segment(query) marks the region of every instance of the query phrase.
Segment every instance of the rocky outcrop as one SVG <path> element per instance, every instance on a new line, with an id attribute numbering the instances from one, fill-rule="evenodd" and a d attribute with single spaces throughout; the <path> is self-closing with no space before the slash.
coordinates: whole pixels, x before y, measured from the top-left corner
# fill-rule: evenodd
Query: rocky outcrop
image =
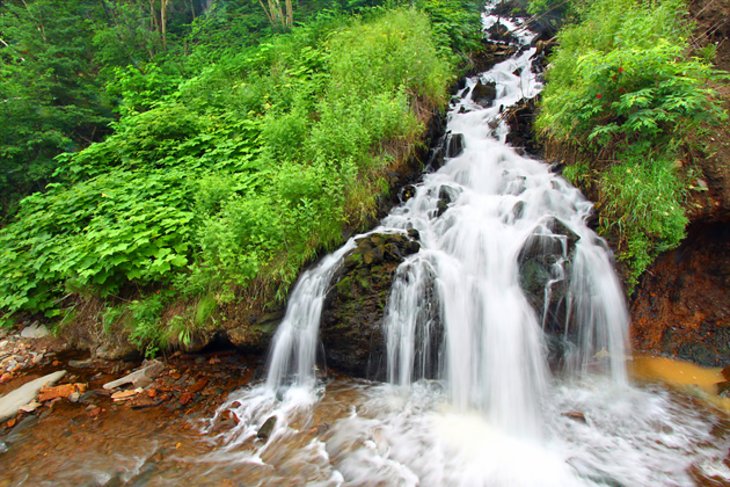
<path id="1" fill-rule="evenodd" d="M 635 350 L 672 356 L 708 366 L 727 366 L 730 362 L 730 302 L 728 298 L 730 287 L 730 227 L 725 223 L 692 225 L 687 238 L 679 248 L 660 256 L 644 275 L 631 305 L 632 330 L 632 342 Z"/>
<path id="2" fill-rule="evenodd" d="M 373 234 L 359 240 L 357 247 L 346 255 L 342 266 L 335 276 L 324 305 L 320 331 L 327 365 L 360 377 L 377 377 L 385 343 L 383 335 L 383 320 L 387 302 L 398 265 L 409 255 L 417 252 L 420 248 L 415 231 L 410 234 Z"/>

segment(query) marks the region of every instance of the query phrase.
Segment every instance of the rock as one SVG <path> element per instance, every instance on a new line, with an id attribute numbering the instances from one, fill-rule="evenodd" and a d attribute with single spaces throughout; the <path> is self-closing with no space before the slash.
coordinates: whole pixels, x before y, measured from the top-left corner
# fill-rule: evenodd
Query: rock
<path id="1" fill-rule="evenodd" d="M 438 201 L 437 208 L 438 208 L 436 216 L 439 217 L 448 209 L 449 205 L 457 199 L 459 195 L 459 191 L 453 187 L 447 186 L 442 186 L 439 188 Z"/>
<path id="2" fill-rule="evenodd" d="M 444 137 L 442 144 L 438 144 L 433 147 L 429 153 L 427 161 L 427 167 L 432 170 L 435 171 L 442 167 L 445 161 L 445 156 L 446 148 L 444 147 L 446 144 L 446 138 Z"/>
<path id="3" fill-rule="evenodd" d="M 69 360 L 68 362 L 68 366 L 74 368 L 87 368 L 93 365 L 93 359 L 89 358 L 90 359 L 82 360 Z"/>
<path id="4" fill-rule="evenodd" d="M 544 329 L 548 335 L 548 343 L 551 363 L 563 357 L 563 340 L 566 322 L 567 305 L 566 298 L 569 287 L 570 268 L 579 236 L 573 232 L 557 218 L 551 217 L 538 227 L 525 242 L 518 257 L 520 286 L 539 319 L 544 323 Z M 546 289 L 549 285 L 549 303 L 545 303 Z M 519 212 L 525 211 L 520 207 Z"/>
<path id="5" fill-rule="evenodd" d="M 199 392 L 204 389 L 208 382 L 208 378 L 202 378 L 199 380 L 195 382 L 189 389 L 190 392 L 195 393 Z"/>
<path id="6" fill-rule="evenodd" d="M 73 403 L 78 403 L 81 397 L 81 393 L 77 391 L 78 392 L 74 392 L 68 396 L 69 401 Z"/>
<path id="7" fill-rule="evenodd" d="M 265 351 L 269 344 L 278 326 L 283 318 L 285 309 L 284 308 L 264 313 L 256 312 L 251 314 L 241 323 L 232 322 L 226 326 L 225 331 L 226 338 L 229 342 L 237 347 L 254 351 Z"/>
<path id="8" fill-rule="evenodd" d="M 77 394 L 77 398 L 86 391 L 88 385 L 80 383 L 73 384 L 67 384 L 51 387 L 45 387 L 40 390 L 38 396 L 38 401 L 45 402 L 60 398 L 69 398 L 73 393 Z"/>
<path id="9" fill-rule="evenodd" d="M 110 396 L 114 402 L 121 402 L 126 401 L 131 399 L 143 391 L 142 387 L 136 389 L 116 392 Z"/>
<path id="10" fill-rule="evenodd" d="M 450 134 L 447 138 L 447 148 L 446 157 L 453 158 L 459 156 L 463 152 L 464 148 L 464 138 L 463 134 L 459 133 Z"/>
<path id="11" fill-rule="evenodd" d="M 726 366 L 722 371 L 722 375 L 726 380 L 730 380 L 730 366 Z"/>
<path id="12" fill-rule="evenodd" d="M 26 405 L 36 398 L 39 391 L 44 387 L 55 383 L 65 375 L 67 371 L 61 370 L 47 375 L 29 382 L 0 398 L 0 422 L 16 414 L 20 408 Z"/>
<path id="13" fill-rule="evenodd" d="M 110 390 L 127 384 L 131 384 L 135 387 L 145 387 L 151 384 L 154 379 L 164 370 L 164 365 L 161 361 L 154 360 L 148 365 L 121 378 L 107 383 L 103 385 L 103 389 Z"/>
<path id="14" fill-rule="evenodd" d="M 194 399 L 195 395 L 191 392 L 185 392 L 180 395 L 179 400 L 180 404 L 184 406 L 190 403 Z"/>
<path id="15" fill-rule="evenodd" d="M 401 190 L 399 194 L 399 199 L 401 203 L 404 203 L 413 197 L 416 193 L 416 187 L 410 184 L 405 186 Z"/>
<path id="16" fill-rule="evenodd" d="M 492 106 L 493 103 L 497 96 L 496 83 L 495 81 L 485 81 L 479 80 L 472 90 L 472 100 L 476 103 L 485 108 Z"/>
<path id="17" fill-rule="evenodd" d="M 730 381 L 725 381 L 716 384 L 717 394 L 725 398 L 730 397 Z"/>
<path id="18" fill-rule="evenodd" d="M 6 453 L 9 449 L 8 445 L 3 441 L 0 440 L 0 454 L 2 454 Z"/>
<path id="19" fill-rule="evenodd" d="M 267 441 L 271 434 L 276 424 L 277 420 L 276 416 L 270 416 L 264 423 L 257 432 L 256 437 L 264 441 Z"/>
<path id="20" fill-rule="evenodd" d="M 376 377 L 379 372 L 379 362 L 384 351 L 384 341 L 382 327 L 385 309 L 398 265 L 408 256 L 420 250 L 420 244 L 414 239 L 404 234 L 371 234 L 359 240 L 356 248 L 346 254 L 342 265 L 333 278 L 331 288 L 325 299 L 320 332 L 327 366 L 332 366 L 359 377 Z"/>
<path id="21" fill-rule="evenodd" d="M 36 409 L 42 405 L 41 403 L 35 400 L 18 409 L 22 412 L 27 413 L 31 413 L 35 411 Z"/>
<path id="22" fill-rule="evenodd" d="M 50 331 L 43 325 L 37 324 L 33 324 L 26 327 L 21 331 L 21 337 L 34 339 L 43 338 L 50 335 Z"/>
<path id="23" fill-rule="evenodd" d="M 562 415 L 577 422 L 584 423 L 582 424 L 587 424 L 587 420 L 586 419 L 585 414 L 579 411 L 570 411 L 568 412 L 562 414 Z"/>
<path id="24" fill-rule="evenodd" d="M 709 224 L 693 224 L 687 227 L 687 236 L 678 248 L 660 255 L 645 272 L 632 298 L 631 308 L 631 339 L 635 350 L 675 357 L 708 367 L 726 367 L 730 362 L 730 307 L 728 299 L 728 287 L 730 283 L 730 226 L 726 221 Z"/>
<path id="25" fill-rule="evenodd" d="M 536 98 L 522 99 L 504 113 L 503 117 L 510 129 L 506 138 L 507 143 L 515 147 L 523 148 L 530 154 L 539 155 L 542 149 L 542 146 L 535 136 L 533 129 L 536 113 Z"/>
<path id="26" fill-rule="evenodd" d="M 512 43 L 516 42 L 516 40 L 509 30 L 509 28 L 500 22 L 495 22 L 487 31 L 490 40 L 494 40 Z"/>

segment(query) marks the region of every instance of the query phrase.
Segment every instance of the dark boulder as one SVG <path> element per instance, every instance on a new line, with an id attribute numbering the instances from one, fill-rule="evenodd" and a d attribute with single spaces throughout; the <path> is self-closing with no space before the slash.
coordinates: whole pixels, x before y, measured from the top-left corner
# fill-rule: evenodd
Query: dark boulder
<path id="1" fill-rule="evenodd" d="M 454 133 L 447 136 L 447 149 L 446 153 L 447 157 L 452 158 L 459 156 L 463 152 L 464 148 L 464 138 L 463 134 L 459 133 Z"/>
<path id="2" fill-rule="evenodd" d="M 472 100 L 476 103 L 485 108 L 492 106 L 493 103 L 497 96 L 496 83 L 495 81 L 485 81 L 479 80 L 472 90 Z"/>
<path id="3" fill-rule="evenodd" d="M 453 187 L 445 186 L 441 186 L 439 190 L 437 208 L 438 210 L 436 216 L 439 217 L 448 209 L 450 204 L 454 202 L 459 196 L 459 191 Z"/>
<path id="4" fill-rule="evenodd" d="M 517 43 L 517 39 L 513 36 L 508 27 L 500 22 L 495 22 L 487 31 L 488 36 L 490 40 L 503 42 L 508 43 Z"/>
<path id="5" fill-rule="evenodd" d="M 542 150 L 542 146 L 535 136 L 534 129 L 534 124 L 536 116 L 536 98 L 521 100 L 511 108 L 507 109 L 503 116 L 510 129 L 506 139 L 507 143 L 517 148 L 523 148 L 528 153 L 534 155 L 539 155 Z"/>
<path id="6" fill-rule="evenodd" d="M 384 358 L 385 343 L 383 333 L 383 321 L 387 303 L 397 268 L 406 257 L 420 250 L 420 245 L 414 238 L 418 232 L 409 234 L 373 234 L 360 239 L 357 246 L 345 256 L 343 264 L 333 279 L 333 283 L 325 299 L 320 330 L 327 365 L 359 377 L 376 377 Z"/>
<path id="7" fill-rule="evenodd" d="M 520 285 L 528 301 L 533 308 L 547 334 L 551 361 L 561 358 L 565 344 L 561 341 L 565 331 L 567 312 L 566 298 L 569 288 L 569 280 L 572 262 L 575 254 L 575 246 L 579 237 L 557 218 L 552 217 L 540 225 L 526 241 L 518 257 Z"/>

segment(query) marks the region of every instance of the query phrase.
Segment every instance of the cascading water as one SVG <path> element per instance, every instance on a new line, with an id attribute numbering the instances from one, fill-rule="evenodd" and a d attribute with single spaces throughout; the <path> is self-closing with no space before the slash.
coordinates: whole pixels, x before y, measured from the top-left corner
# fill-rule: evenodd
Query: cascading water
<path id="1" fill-rule="evenodd" d="M 392 211 L 371 234 L 417 232 L 421 247 L 398 267 L 384 319 L 388 385 L 356 383 L 333 392 L 317 381 L 315 371 L 321 310 L 331 281 L 346 254 L 356 246 L 357 236 L 301 277 L 290 298 L 288 309 L 272 343 L 266 383 L 229 398 L 210 425 L 226 411 L 233 411 L 239 424 L 222 436 L 223 449 L 209 460 L 248 462 L 283 469 L 265 477 L 270 482 L 287 479 L 292 465 L 306 465 L 306 480 L 329 485 L 558 485 L 689 484 L 685 466 L 711 458 L 713 472 L 722 468 L 716 449 L 698 447 L 709 439 L 709 425 L 696 416 L 683 414 L 664 392 L 640 390 L 630 386 L 625 372 L 628 312 L 605 245 L 586 224 L 592 204 L 540 161 L 520 156 L 504 142 L 509 129 L 501 119 L 504 108 L 536 95 L 542 86 L 531 68 L 534 34 L 515 22 L 484 14 L 485 29 L 499 21 L 512 31 L 520 48 L 514 56 L 466 82 L 467 93 L 494 81 L 497 95 L 489 107 L 475 102 L 470 96 L 454 97 L 446 125 L 452 137 L 460 137 L 464 149 L 422 180 L 409 200 Z M 540 309 L 536 312 L 525 291 L 524 268 L 532 255 L 552 255 L 546 262 Z M 562 293 L 560 330 L 550 330 L 555 296 Z M 551 368 L 549 353 L 557 339 L 562 369 Z M 274 421 L 276 425 L 263 443 L 254 443 L 262 425 Z M 326 398 L 335 393 L 351 402 L 345 405 Z M 290 444 L 283 453 L 277 446 L 286 439 Z"/>

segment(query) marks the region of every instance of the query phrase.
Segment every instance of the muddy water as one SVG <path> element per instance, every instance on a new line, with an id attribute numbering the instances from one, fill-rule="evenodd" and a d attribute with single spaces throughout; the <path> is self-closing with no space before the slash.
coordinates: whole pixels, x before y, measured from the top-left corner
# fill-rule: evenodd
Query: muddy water
<path id="1" fill-rule="evenodd" d="M 722 368 L 706 368 L 685 361 L 668 359 L 670 358 L 640 355 L 635 357 L 629 364 L 633 375 L 638 381 L 653 382 L 661 382 L 690 394 L 694 395 L 708 402 L 726 413 L 730 413 L 730 398 L 718 396 L 717 384 L 727 380 L 723 377 Z"/>
<path id="2" fill-rule="evenodd" d="M 232 393 L 227 401 L 217 382 L 202 391 L 200 400 L 186 408 L 173 401 L 137 410 L 100 395 L 91 400 L 105 411 L 95 416 L 86 404 L 74 404 L 65 400 L 24 419 L 0 437 L 10 448 L 0 456 L 0 485 L 306 485 L 419 485 L 455 485 L 490 485 L 484 472 L 500 477 L 496 464 L 521 462 L 523 474 L 512 485 L 544 485 L 544 475 L 573 480 L 562 485 L 728 485 L 730 425 L 727 414 L 698 397 L 696 388 L 708 388 L 719 372 L 665 359 L 638 357 L 630 367 L 634 379 L 642 384 L 620 398 L 603 383 L 559 384 L 552 402 L 557 409 L 549 414 L 548 437 L 565 438 L 536 453 L 529 445 L 504 437 L 478 414 L 454 412 L 441 395 L 439 383 L 424 382 L 409 390 L 341 377 L 319 387 L 308 406 L 279 415 L 288 424 L 278 424 L 269 440 L 257 438 L 258 422 L 242 429 L 234 415 L 245 408 L 237 402 L 243 397 L 261 397 L 258 383 Z M 306 403 L 302 398 L 278 397 L 270 411 Z M 604 478 L 575 477 L 575 471 L 603 471 Z"/>

